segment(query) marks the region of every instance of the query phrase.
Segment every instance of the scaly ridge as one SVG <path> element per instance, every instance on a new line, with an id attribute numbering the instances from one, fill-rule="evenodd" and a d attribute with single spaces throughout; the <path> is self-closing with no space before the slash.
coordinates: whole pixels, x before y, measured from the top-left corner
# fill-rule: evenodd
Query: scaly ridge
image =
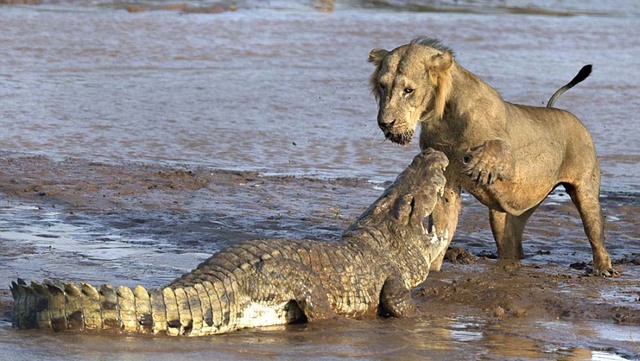
<path id="1" fill-rule="evenodd" d="M 102 313 L 100 307 L 100 296 L 98 290 L 90 284 L 82 282 L 80 287 L 83 295 L 81 299 L 81 303 L 84 315 L 84 320 L 85 328 L 90 329 L 103 329 Z"/>
<path id="2" fill-rule="evenodd" d="M 153 333 L 153 321 L 151 301 L 149 293 L 144 287 L 139 285 L 134 288 L 133 292 L 134 296 L 134 305 L 136 317 L 139 326 L 138 327 L 139 332 L 144 333 Z"/>
<path id="3" fill-rule="evenodd" d="M 135 298 L 134 294 L 130 288 L 123 286 L 117 286 L 117 294 L 118 306 L 120 314 L 120 319 L 122 326 L 123 331 L 130 333 L 138 332 L 138 325 L 139 325 L 136 314 L 135 305 Z"/>

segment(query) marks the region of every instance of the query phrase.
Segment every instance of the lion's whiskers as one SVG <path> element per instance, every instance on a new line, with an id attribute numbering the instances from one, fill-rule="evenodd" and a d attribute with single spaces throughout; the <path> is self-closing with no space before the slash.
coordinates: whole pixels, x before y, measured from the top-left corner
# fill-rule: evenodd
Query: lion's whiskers
<path id="1" fill-rule="evenodd" d="M 377 143 L 378 142 L 383 142 L 386 141 L 386 138 L 382 138 L 382 140 L 380 141 L 380 132 L 378 127 L 377 126 L 373 126 L 371 127 L 367 127 L 368 129 L 365 140 L 366 139 L 370 139 L 369 145 L 370 147 Z"/>

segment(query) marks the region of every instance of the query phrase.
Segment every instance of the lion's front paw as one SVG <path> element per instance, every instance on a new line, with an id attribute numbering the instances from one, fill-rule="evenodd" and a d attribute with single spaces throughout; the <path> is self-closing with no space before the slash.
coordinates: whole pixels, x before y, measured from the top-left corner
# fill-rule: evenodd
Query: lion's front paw
<path id="1" fill-rule="evenodd" d="M 608 277 L 612 277 L 619 276 L 619 272 L 614 269 L 609 255 L 605 252 L 600 253 L 595 251 L 594 253 L 593 269 L 587 269 L 587 274 L 590 276 Z"/>
<path id="2" fill-rule="evenodd" d="M 489 140 L 483 144 L 468 151 L 463 158 L 463 166 L 462 173 L 467 175 L 479 185 L 490 185 L 499 180 L 507 180 L 513 178 L 515 171 L 515 162 L 512 153 L 511 146 L 506 142 L 502 140 Z"/>

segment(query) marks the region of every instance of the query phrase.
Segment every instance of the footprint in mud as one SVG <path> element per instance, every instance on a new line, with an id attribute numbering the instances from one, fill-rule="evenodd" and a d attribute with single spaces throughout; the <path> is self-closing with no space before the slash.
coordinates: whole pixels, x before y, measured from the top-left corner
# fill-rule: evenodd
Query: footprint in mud
<path id="1" fill-rule="evenodd" d="M 631 309 L 625 306 L 620 307 L 613 307 L 612 310 L 614 313 L 612 317 L 616 323 L 621 324 L 640 324 L 640 312 L 636 310 Z M 640 302 L 640 297 L 639 300 Z"/>
<path id="2" fill-rule="evenodd" d="M 478 258 L 465 248 L 451 246 L 447 251 L 444 259 L 449 262 L 453 264 L 472 264 L 476 262 Z"/>

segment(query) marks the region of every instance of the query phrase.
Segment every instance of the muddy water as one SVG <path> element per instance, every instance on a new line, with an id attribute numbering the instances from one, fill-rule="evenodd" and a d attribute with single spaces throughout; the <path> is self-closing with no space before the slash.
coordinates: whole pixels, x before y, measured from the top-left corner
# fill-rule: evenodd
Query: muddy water
<path id="1" fill-rule="evenodd" d="M 372 69 L 365 59 L 372 47 L 396 47 L 418 35 L 437 36 L 456 51 L 459 62 L 495 86 L 510 101 L 541 105 L 585 63 L 594 63 L 594 75 L 561 98 L 557 105 L 578 114 L 592 133 L 603 167 L 603 196 L 610 252 L 614 260 L 635 259 L 640 252 L 638 217 L 640 206 L 640 130 L 637 123 L 640 41 L 630 34 L 640 33 L 639 10 L 634 2 L 554 2 L 536 9 L 500 1 L 479 9 L 467 1 L 453 12 L 422 12 L 402 1 L 390 2 L 392 6 L 372 10 L 366 1 L 349 6 L 337 2 L 334 13 L 315 12 L 312 2 L 242 2 L 237 11 L 218 14 L 185 14 L 167 11 L 129 13 L 110 4 L 99 6 L 83 3 L 47 4 L 37 7 L 0 7 L 0 147 L 2 158 L 0 208 L 0 286 L 2 302 L 9 310 L 6 285 L 17 277 L 37 280 L 45 278 L 159 286 L 196 265 L 202 259 L 229 243 L 257 236 L 333 238 L 382 191 L 379 182 L 391 180 L 417 152 L 417 144 L 399 148 L 385 141 L 375 125 L 376 106 L 366 83 Z M 498 359 L 518 357 L 534 359 L 634 359 L 640 354 L 640 330 L 635 321 L 616 325 L 609 313 L 612 307 L 625 307 L 632 320 L 638 309 L 638 265 L 618 261 L 623 276 L 613 281 L 585 281 L 571 265 L 591 258 L 576 213 L 562 193 L 555 193 L 532 218 L 524 251 L 530 256 L 512 276 L 545 280 L 558 300 L 545 303 L 552 295 L 516 289 L 468 302 L 441 294 L 418 297 L 425 315 L 416 321 L 378 320 L 325 322 L 282 329 L 248 331 L 221 337 L 193 340 L 43 334 L 11 330 L 5 314 L 0 329 L 0 360 L 39 359 L 206 359 L 446 359 L 452 357 Z M 456 244 L 482 256 L 495 252 L 483 209 L 467 197 Z M 494 260 L 468 265 L 447 264 L 425 289 L 474 288 L 463 283 L 478 274 L 494 275 Z M 179 176 L 181 169 L 194 170 L 200 181 Z M 524 294 L 544 304 L 543 311 L 526 303 Z M 216 169 L 260 171 L 232 176 Z M 511 318 L 495 317 L 498 304 L 504 307 Z M 307 181 L 269 175 L 306 175 Z M 507 307 L 501 299 L 517 299 Z M 175 175 L 156 180 L 158 173 Z M 443 2 L 440 11 L 452 7 Z"/>

